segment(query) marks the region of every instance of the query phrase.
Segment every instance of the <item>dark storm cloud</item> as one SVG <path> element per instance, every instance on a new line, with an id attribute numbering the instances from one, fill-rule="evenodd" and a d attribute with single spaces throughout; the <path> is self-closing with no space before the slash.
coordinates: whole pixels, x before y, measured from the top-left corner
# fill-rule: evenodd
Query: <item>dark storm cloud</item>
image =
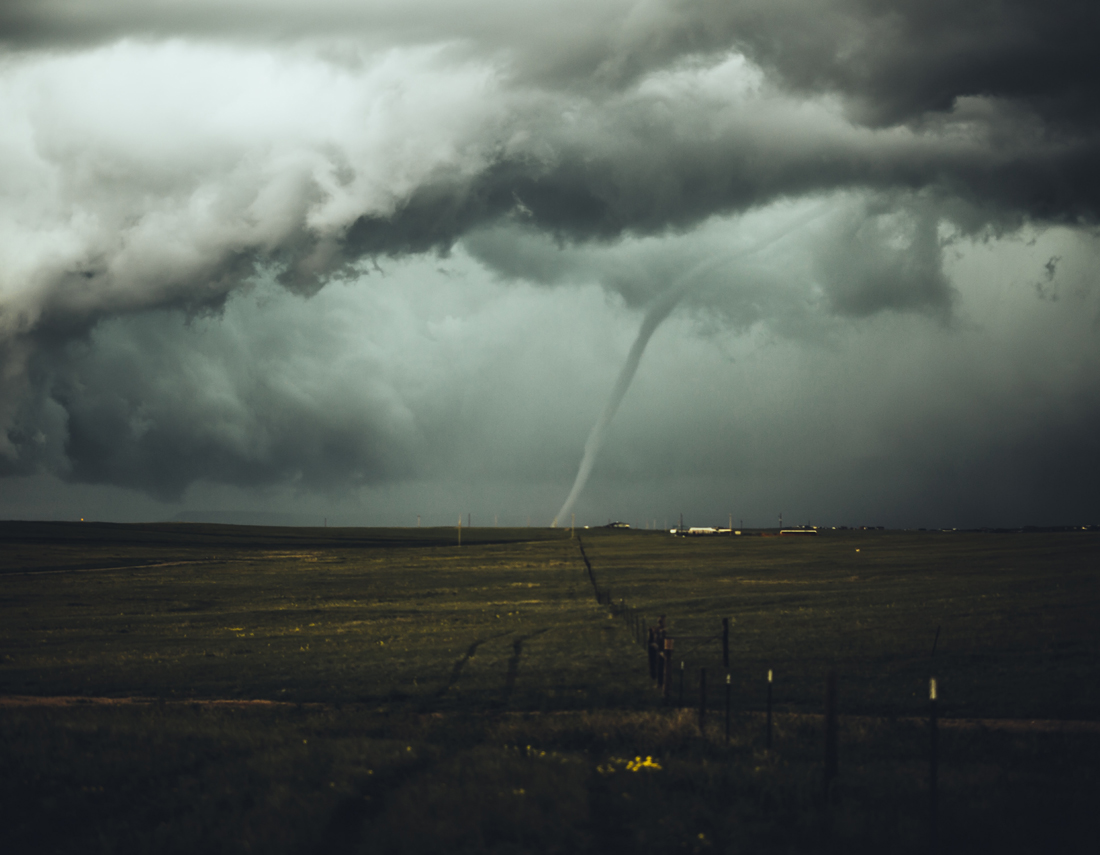
<path id="1" fill-rule="evenodd" d="M 235 372 L 223 402 L 207 400 L 187 376 L 192 357 L 184 345 L 154 373 L 109 360 L 106 343 L 78 370 L 81 345 L 112 320 L 161 311 L 217 312 L 263 268 L 296 294 L 313 294 L 332 278 L 355 277 L 371 262 L 431 251 L 444 255 L 466 238 L 471 252 L 502 275 L 548 282 L 595 280 L 637 305 L 653 295 L 676 260 L 643 264 L 641 275 L 575 254 L 547 256 L 545 237 L 564 247 L 611 246 L 622 239 L 687 233 L 714 216 L 750 212 L 785 199 L 853 192 L 867 198 L 830 220 L 814 245 L 814 268 L 827 310 L 852 318 L 897 311 L 949 316 L 955 293 L 943 271 L 941 223 L 967 235 L 1010 231 L 1027 222 L 1093 224 L 1100 209 L 1100 132 L 1093 38 L 1100 28 L 1096 4 L 1073 2 L 889 2 L 885 0 L 545 3 L 179 2 L 20 0 L 0 6 L 0 41 L 9 51 L 1 71 L 13 80 L 38 62 L 44 82 L 27 84 L 5 143 L 31 166 L 11 158 L 10 183 L 41 172 L 41 179 L 7 195 L 5 222 L 15 224 L 0 299 L 0 466 L 5 473 L 48 469 L 80 480 L 117 482 L 173 496 L 198 476 L 251 485 L 292 480 L 372 482 L 411 471 L 385 395 L 344 413 L 340 400 L 276 394 L 259 380 Z M 82 73 L 99 82 L 83 91 L 73 83 Z M 136 361 L 158 349 L 148 343 L 131 354 Z"/>
<path id="2" fill-rule="evenodd" d="M 899 204 L 893 200 L 876 200 L 853 209 L 837 219 L 821 237 L 816 252 L 818 272 L 830 306 L 839 314 L 860 317 L 886 310 L 911 310 L 931 312 L 946 316 L 951 306 L 953 290 L 942 269 L 942 240 L 938 232 L 940 212 L 931 204 Z"/>
<path id="3" fill-rule="evenodd" d="M 1098 72 L 1092 58 L 1100 10 L 1085 0 L 877 0 L 693 0 L 524 3 L 486 2 L 359 2 L 328 0 L 305 4 L 289 0 L 185 1 L 155 5 L 139 0 L 8 0 L 0 10 L 0 37 L 11 47 L 81 46 L 132 36 L 159 38 L 178 36 L 235 38 L 253 40 L 337 36 L 388 43 L 463 40 L 482 51 L 509 50 L 516 70 L 547 82 L 555 80 L 621 84 L 683 56 L 737 48 L 802 92 L 836 91 L 856 100 L 864 119 L 881 125 L 907 121 L 930 111 L 949 111 L 959 96 L 976 95 L 1025 101 L 1046 117 L 1073 125 L 1097 123 L 1093 106 Z"/>
<path id="4" fill-rule="evenodd" d="M 288 34 L 430 43 L 448 40 L 464 44 L 464 55 L 504 63 L 500 89 L 486 96 L 502 99 L 509 114 L 463 142 L 481 150 L 481 166 L 439 164 L 402 189 L 394 207 L 365 211 L 349 225 L 320 231 L 305 222 L 308 199 L 289 214 L 298 220 L 272 242 L 211 253 L 192 279 L 231 282 L 259 256 L 285 264 L 284 282 L 309 293 L 340 267 L 361 257 L 447 249 L 470 229 L 521 209 L 532 225 L 568 240 L 614 239 L 623 234 L 688 228 L 712 214 L 742 211 L 778 198 L 850 187 L 932 189 L 996 220 L 1024 216 L 1062 222 L 1095 221 L 1100 199 L 1100 144 L 1092 105 L 1097 94 L 1087 34 L 1096 32 L 1097 12 L 1081 3 L 890 3 L 849 1 L 826 3 L 618 3 L 601 12 L 565 4 L 577 18 L 567 27 L 560 4 L 533 4 L 516 15 L 493 3 L 352 4 L 184 3 L 153 7 L 138 2 L 6 4 L 0 22 L 9 44 L 47 47 L 75 40 L 104 41 L 131 35 L 153 38 L 187 35 L 273 39 Z M 690 76 L 692 63 L 715 64 L 729 50 L 740 50 L 766 71 L 759 95 L 731 104 L 716 87 L 635 88 L 645 74 L 666 72 Z M 83 287 L 103 272 L 91 268 L 55 274 L 47 311 L 63 324 L 72 277 Z M 185 285 L 162 301 L 218 303 L 224 288 Z M 799 116 L 801 96 L 840 96 L 844 113 L 818 106 Z M 331 168 L 353 175 L 361 165 L 337 152 Z M 304 185 L 301 192 L 323 198 L 324 188 Z M 518 143 L 506 139 L 508 130 L 526 137 Z"/>
<path id="5" fill-rule="evenodd" d="M 8 435 L 21 451 L 17 472 L 53 471 L 79 482 L 112 484 L 140 489 L 164 500 L 175 500 L 197 479 L 254 487 L 285 483 L 304 490 L 323 490 L 335 484 L 346 488 L 410 475 L 413 446 L 425 438 L 377 359 L 359 354 L 349 361 L 340 325 L 323 316 L 295 319 L 295 298 L 286 297 L 265 311 L 250 299 L 227 316 L 185 319 L 168 311 L 104 322 L 86 339 L 37 349 L 28 362 L 34 395 L 25 397 Z M 284 337 L 288 331 L 307 345 L 287 350 Z M 263 320 L 249 322 L 249 311 Z"/>
<path id="6" fill-rule="evenodd" d="M 307 299 L 289 293 L 269 277 L 229 300 L 222 314 L 186 318 L 172 311 L 135 314 L 102 322 L 83 340 L 36 351 L 30 360 L 33 394 L 24 396 L 8 433 L 21 455 L 7 473 L 51 472 L 76 482 L 113 484 L 144 491 L 164 501 L 177 501 L 195 482 L 345 496 L 359 487 L 415 480 L 529 477 L 563 460 L 557 402 L 585 387 L 575 377 L 593 368 L 580 354 L 572 365 L 538 339 L 539 330 L 576 324 L 577 302 L 540 288 L 533 296 L 541 311 L 531 313 L 532 290 L 492 282 L 476 264 L 451 259 L 443 271 L 429 258 L 386 266 L 386 271 L 350 287 L 332 286 Z M 586 323 L 579 342 L 591 340 L 593 323 Z M 602 295 L 593 288 L 589 303 L 603 304 Z"/>
<path id="7" fill-rule="evenodd" d="M 1100 75 L 1093 60 L 1093 35 L 1100 30 L 1100 7 L 1078 2 L 843 2 L 694 3 L 636 4 L 652 12 L 630 28 L 623 19 L 591 21 L 598 36 L 573 34 L 578 44 L 599 44 L 602 62 L 569 62 L 540 76 L 526 73 L 524 62 L 569 37 L 551 29 L 545 43 L 530 44 L 520 28 L 512 34 L 518 85 L 582 98 L 573 108 L 589 106 L 591 126 L 540 125 L 540 119 L 568 108 L 548 98 L 539 117 L 524 118 L 554 154 L 546 159 L 526 151 L 497 157 L 486 170 L 463 181 L 442 180 L 416 189 L 393 218 L 362 218 L 347 235 L 350 250 L 375 252 L 445 247 L 474 223 L 500 216 L 521 199 L 534 224 L 570 239 L 613 238 L 626 231 L 647 232 L 686 227 L 715 212 L 742 211 L 775 198 L 843 187 L 933 189 L 947 199 L 962 199 L 967 209 L 960 225 L 1018 224 L 1020 216 L 1055 222 L 1095 222 L 1100 206 Z M 852 127 L 828 127 L 828 117 L 813 117 L 803 125 L 754 106 L 722 123 L 723 105 L 671 94 L 651 99 L 622 95 L 641 75 L 731 49 L 739 50 L 765 70 L 769 86 L 790 96 L 838 96 Z M 861 128 L 911 130 L 912 136 L 903 143 L 887 134 L 860 137 Z M 467 33 L 491 45 L 500 32 Z"/>
<path id="8" fill-rule="evenodd" d="M 364 216 L 348 229 L 342 244 L 350 256 L 415 252 L 447 248 L 465 232 L 523 206 L 528 223 L 566 240 L 615 239 L 625 233 L 654 234 L 670 228 L 683 230 L 709 216 L 744 211 L 777 199 L 845 188 L 929 188 L 943 197 L 962 200 L 972 213 L 984 209 L 984 220 L 1019 222 L 1020 214 L 1053 221 L 1095 221 L 1100 173 L 1092 162 L 1100 148 L 1092 144 L 1009 144 L 996 149 L 974 139 L 957 140 L 928 133 L 889 135 L 828 126 L 831 118 L 823 115 L 802 124 L 796 115 L 756 116 L 752 126 L 740 126 L 733 116 L 729 124 L 688 121 L 687 111 L 663 103 L 651 111 L 642 104 L 625 116 L 602 115 L 614 143 L 566 138 L 556 145 L 553 159 L 502 158 L 476 176 L 451 179 L 445 176 L 415 190 L 392 216 Z"/>

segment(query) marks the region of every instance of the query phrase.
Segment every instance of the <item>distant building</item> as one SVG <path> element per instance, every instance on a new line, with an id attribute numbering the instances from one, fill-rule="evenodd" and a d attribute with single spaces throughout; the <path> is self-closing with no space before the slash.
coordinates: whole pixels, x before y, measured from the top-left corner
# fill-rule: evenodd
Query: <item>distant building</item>
<path id="1" fill-rule="evenodd" d="M 797 535 L 817 535 L 818 531 L 814 528 L 799 528 L 795 529 L 783 529 L 779 531 L 780 536 Z"/>
<path id="2" fill-rule="evenodd" d="M 619 521 L 615 521 L 607 524 L 605 527 L 608 528 L 629 529 L 631 527 L 629 523 Z"/>

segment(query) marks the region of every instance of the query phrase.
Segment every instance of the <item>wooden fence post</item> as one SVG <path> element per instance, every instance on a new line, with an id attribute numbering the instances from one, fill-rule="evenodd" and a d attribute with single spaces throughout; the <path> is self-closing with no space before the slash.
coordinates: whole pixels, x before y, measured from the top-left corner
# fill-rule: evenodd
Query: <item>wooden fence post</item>
<path id="1" fill-rule="evenodd" d="M 766 729 L 765 746 L 766 750 L 770 751 L 772 746 L 772 699 L 773 671 L 769 668 L 767 676 L 766 722 Z"/>

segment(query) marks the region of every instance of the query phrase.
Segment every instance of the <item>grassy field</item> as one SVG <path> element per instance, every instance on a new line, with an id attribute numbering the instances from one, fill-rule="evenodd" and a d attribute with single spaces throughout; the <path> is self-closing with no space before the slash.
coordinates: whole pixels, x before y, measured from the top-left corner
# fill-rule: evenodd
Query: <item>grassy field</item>
<path id="1" fill-rule="evenodd" d="M 414 708 L 584 706 L 618 698 L 615 692 L 637 680 L 606 681 L 630 642 L 594 605 L 575 542 L 532 533 L 533 540 L 491 539 L 488 530 L 465 532 L 466 545 L 455 548 L 455 530 L 371 531 L 369 536 L 323 529 L 263 537 L 263 530 L 242 534 L 232 528 L 198 528 L 193 538 L 178 538 L 181 527 L 140 527 L 130 543 L 68 540 L 52 555 L 36 556 L 55 547 L 32 543 L 13 550 L 6 559 L 3 642 L 6 656 L 0 675 L 0 692 L 126 696 L 231 698 L 410 705 Z M 87 572 L 14 573 L 36 563 L 48 567 L 83 566 Z"/>
<path id="2" fill-rule="evenodd" d="M 761 705 L 767 669 L 775 670 L 777 699 L 788 709 L 805 711 L 820 706 L 822 676 L 830 666 L 839 672 L 841 705 L 856 713 L 901 715 L 922 709 L 929 676 L 938 676 L 943 709 L 958 716 L 1100 719 L 1100 533 L 1088 532 L 1013 534 L 876 532 L 847 531 L 815 537 L 678 538 L 608 533 L 586 539 L 585 548 L 600 586 L 648 616 L 666 613 L 673 636 L 720 633 L 722 617 L 731 617 L 731 672 L 742 705 Z M 716 674 L 722 663 L 715 643 L 692 651 L 679 654 L 690 674 L 707 665 Z"/>
<path id="3" fill-rule="evenodd" d="M 677 538 L 645 532 L 502 529 L 451 529 L 276 529 L 218 526 L 0 523 L 0 801 L 6 808 L 4 852 L 923 852 L 928 850 L 926 686 L 933 672 L 942 686 L 940 849 L 949 852 L 1094 851 L 1100 764 L 1100 536 L 1093 532 L 1034 534 L 835 532 L 815 538 Z M 699 667 L 709 670 L 709 728 L 700 734 L 696 711 L 661 702 L 633 629 L 666 614 L 684 668 L 686 704 L 696 704 Z M 830 666 L 839 672 L 840 773 L 827 796 L 822 788 L 822 685 Z M 730 617 L 732 738 L 723 733 L 724 671 L 718 644 L 683 638 L 716 633 Z M 774 750 L 763 751 L 764 673 L 776 672 Z M 597 604 L 580 542 L 598 587 L 611 593 L 612 606 Z"/>

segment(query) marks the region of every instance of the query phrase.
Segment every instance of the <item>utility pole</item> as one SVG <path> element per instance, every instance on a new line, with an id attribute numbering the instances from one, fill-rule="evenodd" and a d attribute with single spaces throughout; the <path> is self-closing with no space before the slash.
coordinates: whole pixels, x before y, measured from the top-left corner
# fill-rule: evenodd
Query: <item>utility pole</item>
<path id="1" fill-rule="evenodd" d="M 417 528 L 421 527 L 421 515 L 417 514 Z"/>
<path id="2" fill-rule="evenodd" d="M 571 516 L 571 539 L 574 539 L 575 521 L 575 512 Z"/>
<path id="3" fill-rule="evenodd" d="M 461 532 L 462 528 L 461 521 L 461 514 L 458 515 L 457 538 L 457 545 L 461 547 Z"/>

